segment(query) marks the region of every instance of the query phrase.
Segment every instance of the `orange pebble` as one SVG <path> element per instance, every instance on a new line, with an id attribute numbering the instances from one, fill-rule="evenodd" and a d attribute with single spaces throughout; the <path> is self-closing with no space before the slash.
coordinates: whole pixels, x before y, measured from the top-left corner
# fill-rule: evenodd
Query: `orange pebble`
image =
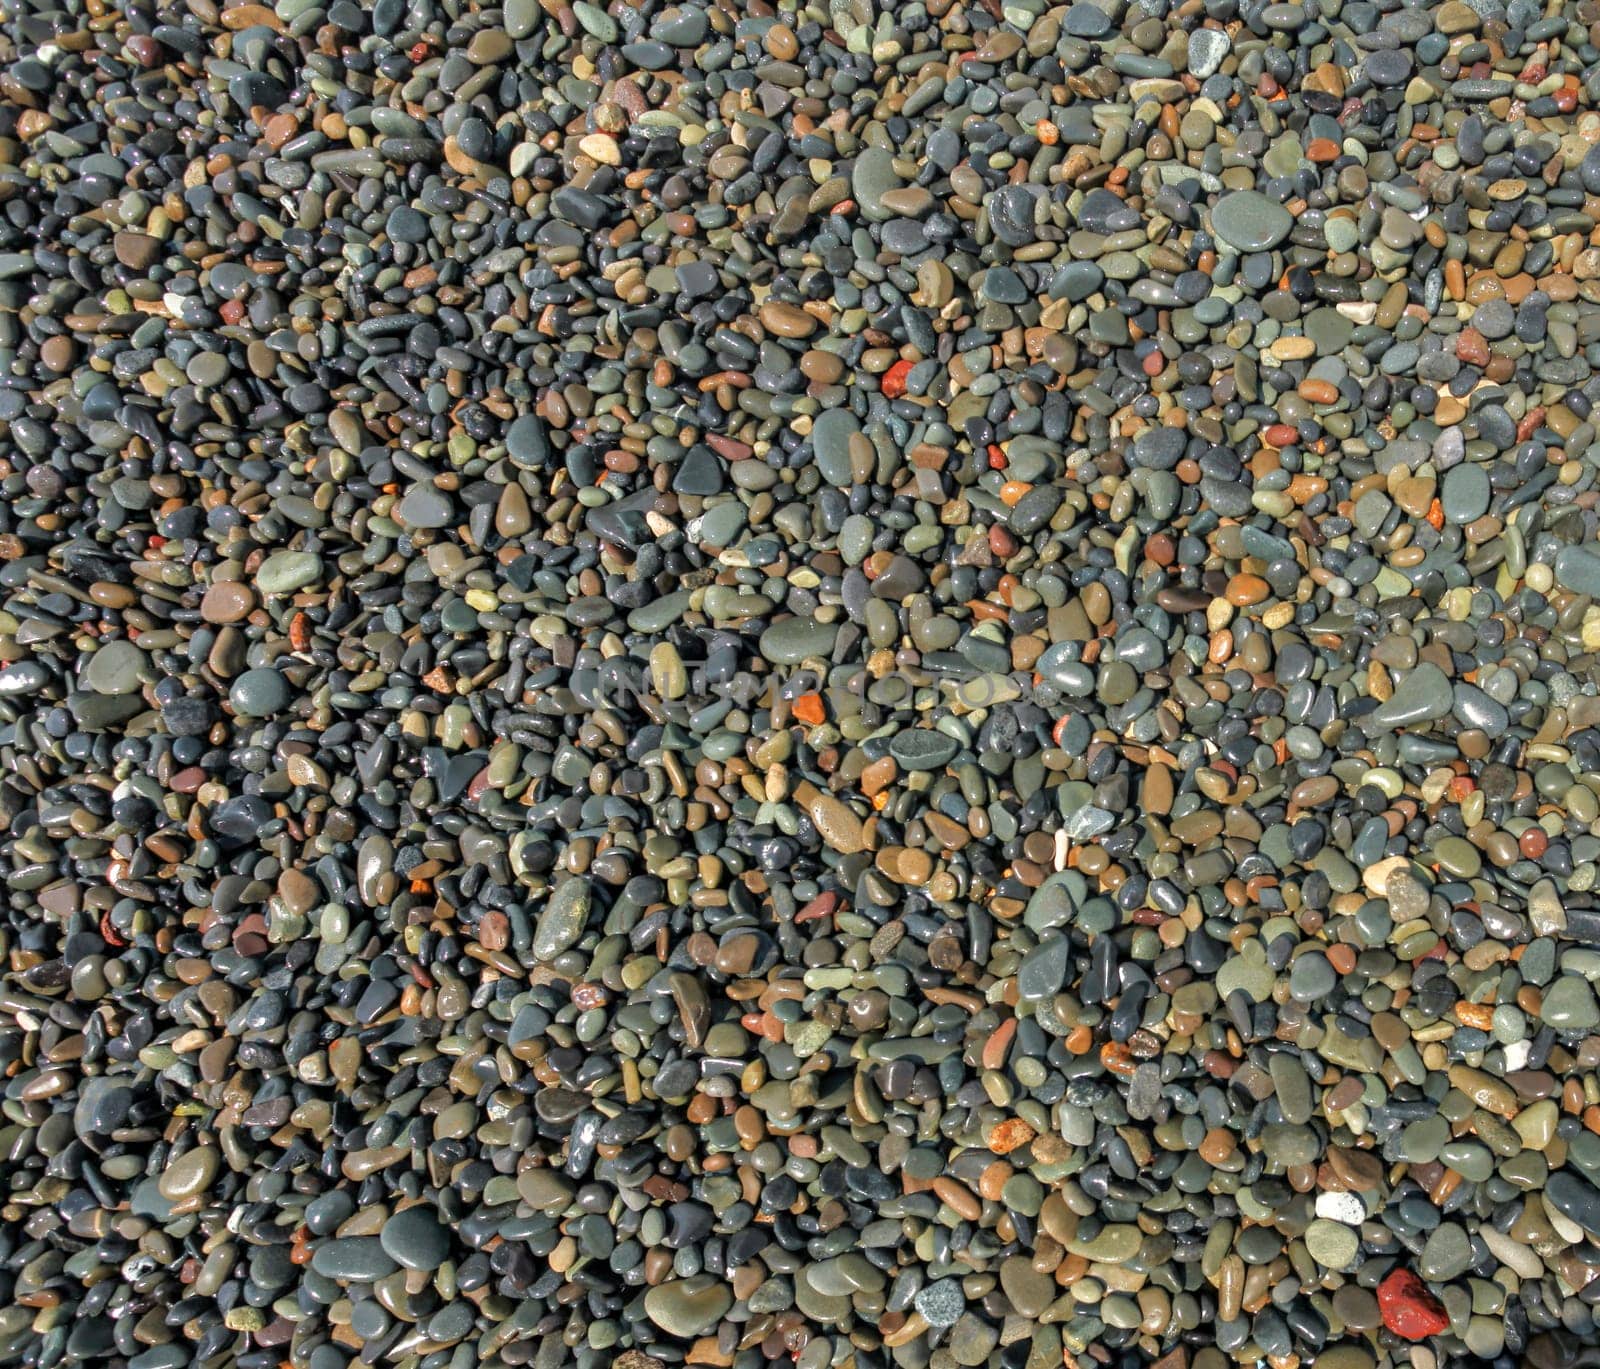
<path id="1" fill-rule="evenodd" d="M 793 714 L 801 722 L 809 726 L 818 726 L 824 722 L 826 715 L 824 706 L 820 695 L 813 693 L 798 696 L 793 703 Z"/>
<path id="2" fill-rule="evenodd" d="M 1258 576 L 1246 574 L 1239 574 L 1232 577 L 1226 589 L 1226 597 L 1230 603 L 1237 607 L 1252 606 L 1265 600 L 1270 595 L 1270 587 L 1265 579 Z"/>
<path id="3" fill-rule="evenodd" d="M 980 1196 L 989 1201 L 997 1202 L 1002 1199 L 1005 1185 L 1015 1174 L 1015 1167 L 1003 1161 L 997 1161 L 985 1167 L 979 1177 L 978 1188 Z"/>
<path id="4" fill-rule="evenodd" d="M 998 1070 L 1004 1063 L 1009 1046 L 1017 1030 L 1017 1020 L 1013 1018 L 1005 1018 L 985 1042 L 981 1054 L 981 1062 L 983 1069 Z"/>
<path id="5" fill-rule="evenodd" d="M 1133 1074 L 1137 1065 L 1128 1046 L 1119 1042 L 1107 1041 L 1101 1046 L 1100 1053 L 1101 1062 L 1112 1073 L 1124 1076 Z"/>
<path id="6" fill-rule="evenodd" d="M 1004 1120 L 991 1129 L 987 1138 L 988 1148 L 995 1153 L 1004 1155 L 1025 1145 L 1033 1139 L 1036 1134 L 1033 1128 L 1024 1119 L 1015 1117 Z"/>
<path id="7" fill-rule="evenodd" d="M 906 380 L 912 368 L 912 362 L 902 359 L 894 364 L 883 376 L 880 387 L 883 394 L 889 399 L 896 399 L 906 394 Z"/>

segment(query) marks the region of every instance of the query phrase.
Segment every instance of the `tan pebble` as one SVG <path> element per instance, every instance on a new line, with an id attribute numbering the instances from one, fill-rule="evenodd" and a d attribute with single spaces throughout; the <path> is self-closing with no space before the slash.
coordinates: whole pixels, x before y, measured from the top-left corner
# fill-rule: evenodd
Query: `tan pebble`
<path id="1" fill-rule="evenodd" d="M 865 849 L 866 843 L 862 820 L 844 803 L 835 797 L 818 792 L 810 801 L 808 810 L 819 834 L 828 846 L 845 854 L 851 854 Z"/>
<path id="2" fill-rule="evenodd" d="M 581 138 L 578 145 L 581 153 L 604 165 L 611 166 L 621 165 L 621 156 L 616 140 L 606 133 L 591 133 Z"/>
<path id="3" fill-rule="evenodd" d="M 1302 336 L 1283 336 L 1274 340 L 1269 349 L 1272 355 L 1279 360 L 1299 360 L 1309 358 L 1315 354 L 1316 346 L 1312 339 Z"/>
<path id="4" fill-rule="evenodd" d="M 1368 891 L 1376 897 L 1384 897 L 1391 876 L 1398 871 L 1408 868 L 1410 864 L 1408 857 L 1397 855 L 1380 860 L 1369 866 L 1363 872 L 1363 881 Z"/>

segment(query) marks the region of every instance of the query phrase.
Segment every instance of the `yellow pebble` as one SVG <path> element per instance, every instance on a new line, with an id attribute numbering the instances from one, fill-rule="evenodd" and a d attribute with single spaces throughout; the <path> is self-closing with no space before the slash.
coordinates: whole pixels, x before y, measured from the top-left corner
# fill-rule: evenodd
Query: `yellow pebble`
<path id="1" fill-rule="evenodd" d="M 1283 336 L 1276 339 L 1271 345 L 1269 349 L 1274 357 L 1281 360 L 1297 360 L 1309 358 L 1316 353 L 1316 345 L 1310 338 L 1302 336 Z"/>
<path id="2" fill-rule="evenodd" d="M 591 133 L 581 138 L 578 145 L 581 152 L 597 162 L 610 166 L 621 165 L 620 151 L 614 138 L 604 133 Z"/>

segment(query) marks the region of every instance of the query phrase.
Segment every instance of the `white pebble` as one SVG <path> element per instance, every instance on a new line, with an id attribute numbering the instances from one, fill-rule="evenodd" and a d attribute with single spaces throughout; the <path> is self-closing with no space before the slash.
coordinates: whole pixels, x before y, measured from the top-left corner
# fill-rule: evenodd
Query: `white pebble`
<path id="1" fill-rule="evenodd" d="M 1328 1191 L 1319 1193 L 1315 1205 L 1316 1216 L 1353 1226 L 1359 1226 L 1367 1216 L 1365 1205 L 1357 1193 Z"/>

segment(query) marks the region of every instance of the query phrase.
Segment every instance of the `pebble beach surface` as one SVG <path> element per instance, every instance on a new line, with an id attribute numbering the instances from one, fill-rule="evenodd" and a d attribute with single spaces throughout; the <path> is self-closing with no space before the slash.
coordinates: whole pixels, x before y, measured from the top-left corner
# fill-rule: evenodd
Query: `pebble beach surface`
<path id="1" fill-rule="evenodd" d="M 780 2 L 28 0 L 0 14 L 0 1300 L 0 1362 L 35 1369 L 677 1369 L 1143 1369 L 1570 1369 L 1600 1336 L 1600 4 L 1593 0 L 1074 0 Z"/>

